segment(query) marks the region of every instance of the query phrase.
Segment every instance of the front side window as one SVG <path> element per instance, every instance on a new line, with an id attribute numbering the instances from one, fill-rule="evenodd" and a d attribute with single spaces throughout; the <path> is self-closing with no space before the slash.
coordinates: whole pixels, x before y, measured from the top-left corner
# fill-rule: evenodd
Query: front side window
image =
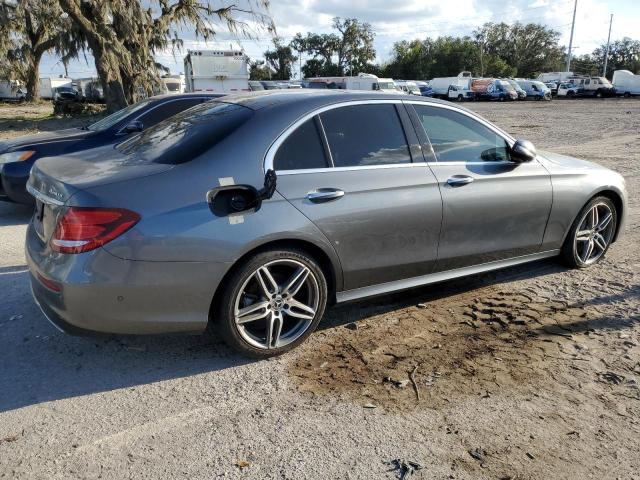
<path id="1" fill-rule="evenodd" d="M 368 105 L 358 105 L 336 108 L 320 114 L 335 167 L 369 166 L 410 163 L 411 158 L 402 125 L 394 104 L 372 104 Z"/>
<path id="2" fill-rule="evenodd" d="M 509 161 L 509 146 L 504 138 L 479 122 L 468 116 L 449 109 L 419 105 L 414 105 L 415 110 L 421 122 L 430 141 L 438 161 L 443 162 L 453 161 L 458 162 Z"/>
<path id="3" fill-rule="evenodd" d="M 326 168 L 328 165 L 315 120 L 313 118 L 306 121 L 291 134 L 286 139 L 279 148 L 274 158 L 274 167 L 276 171 L 287 170 L 293 170 L 319 168 Z"/>

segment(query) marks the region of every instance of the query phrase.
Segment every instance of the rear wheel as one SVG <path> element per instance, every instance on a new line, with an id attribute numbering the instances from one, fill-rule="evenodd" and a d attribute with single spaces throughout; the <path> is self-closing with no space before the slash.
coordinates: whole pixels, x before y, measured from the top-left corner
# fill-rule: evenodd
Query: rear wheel
<path id="1" fill-rule="evenodd" d="M 323 272 L 314 259 L 304 252 L 296 250 L 273 250 L 257 254 L 241 265 L 228 280 L 218 311 L 218 326 L 225 341 L 232 347 L 244 355 L 260 358 L 265 358 L 281 354 L 294 348 L 301 343 L 314 331 L 323 315 L 327 300 L 327 284 Z"/>
<path id="2" fill-rule="evenodd" d="M 585 268 L 598 262 L 603 258 L 611 243 L 616 230 L 617 222 L 617 215 L 616 208 L 608 197 L 595 197 L 581 211 L 568 234 L 562 249 L 561 255 L 564 262 L 569 266 L 575 268 Z"/>
<path id="3" fill-rule="evenodd" d="M 457 100 L 460 102 L 462 102 L 464 99 L 463 95 L 458 95 Z"/>
<path id="4" fill-rule="evenodd" d="M 625 92 L 624 95 L 625 98 L 630 98 L 631 96 L 630 92 Z"/>

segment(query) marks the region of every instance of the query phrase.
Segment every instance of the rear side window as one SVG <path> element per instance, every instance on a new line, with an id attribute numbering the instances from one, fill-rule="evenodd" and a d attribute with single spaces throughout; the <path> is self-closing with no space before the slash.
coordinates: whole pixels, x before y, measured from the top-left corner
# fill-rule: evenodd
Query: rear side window
<path id="1" fill-rule="evenodd" d="M 144 113 L 139 119 L 142 123 L 145 129 L 155 125 L 162 121 L 171 117 L 176 114 L 203 102 L 201 98 L 190 98 L 188 99 L 184 99 L 168 101 L 166 102 L 151 108 L 148 112 Z"/>
<path id="2" fill-rule="evenodd" d="M 411 157 L 400 119 L 393 103 L 349 106 L 333 109 L 319 114 L 325 131 L 335 167 L 346 167 L 411 163 Z"/>
<path id="3" fill-rule="evenodd" d="M 324 150 L 315 121 L 313 118 L 306 121 L 291 134 L 286 139 L 279 148 L 274 159 L 274 167 L 276 171 L 321 168 L 325 168 L 328 166 Z"/>
<path id="4" fill-rule="evenodd" d="M 207 102 L 169 118 L 118 145 L 118 150 L 129 157 L 129 161 L 133 163 L 152 163 L 175 164 L 187 162 L 193 159 L 215 145 L 233 132 L 253 116 L 253 110 L 240 105 L 218 102 Z"/>
<path id="5" fill-rule="evenodd" d="M 509 161 L 509 146 L 504 138 L 474 119 L 468 116 L 448 109 L 418 105 L 414 105 L 415 110 L 426 132 L 438 161 L 474 162 L 489 161 Z"/>

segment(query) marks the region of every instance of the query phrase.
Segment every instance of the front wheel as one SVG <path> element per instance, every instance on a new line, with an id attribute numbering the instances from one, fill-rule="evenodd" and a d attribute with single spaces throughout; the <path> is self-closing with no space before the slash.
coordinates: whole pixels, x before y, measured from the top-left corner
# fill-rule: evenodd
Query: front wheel
<path id="1" fill-rule="evenodd" d="M 289 249 L 268 251 L 257 254 L 241 265 L 229 278 L 221 299 L 217 321 L 221 333 L 226 343 L 241 353 L 256 358 L 265 358 L 281 354 L 294 348 L 301 343 L 314 331 L 323 315 L 327 301 L 327 283 L 322 270 L 314 259 L 304 252 Z"/>
<path id="2" fill-rule="evenodd" d="M 562 248 L 561 257 L 568 266 L 575 268 L 585 268 L 598 262 L 603 258 L 613 239 L 617 224 L 617 213 L 614 205 L 608 197 L 595 197 L 580 212 L 569 232 Z"/>

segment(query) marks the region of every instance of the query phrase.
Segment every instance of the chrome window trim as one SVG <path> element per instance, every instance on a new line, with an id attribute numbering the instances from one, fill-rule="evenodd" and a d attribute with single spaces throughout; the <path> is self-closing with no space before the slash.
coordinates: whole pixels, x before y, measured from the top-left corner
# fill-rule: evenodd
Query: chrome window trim
<path id="1" fill-rule="evenodd" d="M 413 163 L 403 163 L 395 164 L 373 165 L 355 166 L 347 167 L 338 167 L 316 168 L 309 169 L 283 170 L 277 171 L 277 176 L 286 175 L 292 175 L 308 173 L 340 172 L 344 172 L 361 170 L 384 169 L 400 168 L 419 167 L 426 167 L 427 163 L 423 162 L 417 162 Z"/>
<path id="2" fill-rule="evenodd" d="M 414 104 L 451 110 L 466 116 L 488 128 L 506 141 L 511 148 L 516 140 L 505 132 L 477 115 L 452 105 L 447 105 L 425 101 L 400 99 L 387 99 L 353 100 L 334 103 L 316 109 L 304 115 L 295 121 L 284 130 L 270 146 L 265 156 L 263 163 L 264 172 L 273 169 L 274 156 L 282 143 L 303 123 L 317 115 L 330 110 L 349 106 L 375 104 Z M 441 165 L 473 165 L 508 164 L 512 162 L 501 161 L 473 162 L 439 162 L 421 162 L 397 164 L 375 165 L 344 167 L 333 167 L 295 170 L 285 170 L 275 171 L 279 175 L 291 175 L 307 173 L 320 173 L 330 171 L 345 171 L 393 168 L 418 167 Z"/>
<path id="3" fill-rule="evenodd" d="M 516 141 L 516 139 L 503 130 L 471 112 L 459 109 L 453 106 L 438 104 L 431 104 L 427 102 L 420 102 L 413 100 L 404 100 L 405 103 L 414 104 L 451 110 L 461 114 L 465 115 L 471 119 L 476 121 L 489 129 L 502 138 L 509 146 L 511 149 Z M 430 166 L 436 166 L 479 165 L 506 165 L 514 163 L 509 161 L 477 161 L 473 162 L 459 161 L 445 161 L 443 162 L 437 161 L 437 156 L 434 151 L 436 161 L 428 162 L 426 163 Z"/>

